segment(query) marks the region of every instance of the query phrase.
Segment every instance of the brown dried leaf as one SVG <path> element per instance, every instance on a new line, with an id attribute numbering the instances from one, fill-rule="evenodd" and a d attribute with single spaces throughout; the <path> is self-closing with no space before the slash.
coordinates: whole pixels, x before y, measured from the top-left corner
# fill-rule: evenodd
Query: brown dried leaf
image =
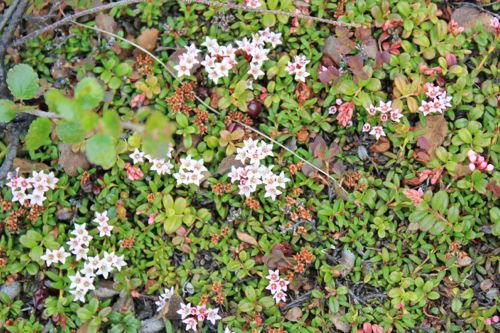
<path id="1" fill-rule="evenodd" d="M 311 98 L 312 88 L 305 83 L 300 81 L 298 85 L 297 83 L 295 94 L 299 104 L 301 106 L 308 100 Z"/>
<path id="2" fill-rule="evenodd" d="M 60 144 L 59 146 L 60 154 L 59 159 L 59 163 L 67 174 L 72 177 L 78 175 L 78 168 L 82 168 L 82 169 L 86 170 L 90 167 L 90 163 L 87 159 L 85 154 L 81 152 L 76 152 L 78 153 L 73 152 L 70 144 Z"/>
<path id="3" fill-rule="evenodd" d="M 97 15 L 95 19 L 97 27 L 105 31 L 112 32 L 110 33 L 115 33 L 117 28 L 117 24 L 112 16 L 111 16 L 107 14 L 99 13 L 101 14 Z M 108 34 L 103 34 L 104 38 L 108 40 L 114 38 L 114 37 Z"/>
<path id="4" fill-rule="evenodd" d="M 435 158 L 435 152 L 438 147 L 443 143 L 446 136 L 448 132 L 448 126 L 446 121 L 443 115 L 436 115 L 432 116 L 428 116 L 426 119 L 426 126 L 424 127 L 420 122 L 415 126 L 414 130 L 417 131 L 424 130 L 424 134 L 417 138 L 417 145 L 421 150 L 415 150 L 416 154 L 415 158 L 421 162 L 425 164 L 429 162 Z"/>
<path id="5" fill-rule="evenodd" d="M 236 233 L 239 240 L 241 240 L 241 241 L 257 247 L 259 246 L 257 240 L 252 236 L 248 234 L 243 232 L 237 231 Z"/>
<path id="6" fill-rule="evenodd" d="M 159 31 L 158 30 L 153 28 L 154 29 L 148 29 L 144 30 L 138 38 L 137 40 L 137 44 L 142 47 L 149 51 L 153 51 L 156 47 L 158 35 L 159 35 Z"/>
<path id="7" fill-rule="evenodd" d="M 380 139 L 368 149 L 374 153 L 382 153 L 387 151 L 390 149 L 391 145 L 390 141 L 386 138 L 388 137 L 380 137 Z"/>
<path id="8" fill-rule="evenodd" d="M 21 158 L 15 158 L 13 161 L 13 169 L 15 169 L 19 168 L 19 173 L 23 174 L 24 173 L 29 173 L 34 170 L 38 171 L 43 170 L 47 170 L 50 168 L 46 164 L 33 162 L 29 160 Z"/>
<path id="9" fill-rule="evenodd" d="M 244 166 L 242 165 L 244 164 L 240 161 L 235 159 L 235 157 L 231 156 L 232 157 L 227 157 L 222 160 L 216 172 L 216 174 L 220 175 L 228 173 L 231 170 L 232 166 L 236 167 L 236 168 Z"/>
<path id="10" fill-rule="evenodd" d="M 286 319 L 292 322 L 295 322 L 301 319 L 302 315 L 303 314 L 301 309 L 298 307 L 294 307 L 287 311 L 285 318 L 286 316 Z"/>

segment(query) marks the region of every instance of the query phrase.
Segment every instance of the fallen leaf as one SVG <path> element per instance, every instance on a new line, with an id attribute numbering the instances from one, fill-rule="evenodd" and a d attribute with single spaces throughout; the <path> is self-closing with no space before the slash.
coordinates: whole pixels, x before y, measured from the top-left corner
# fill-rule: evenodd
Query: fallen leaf
<path id="1" fill-rule="evenodd" d="M 29 173 L 33 171 L 34 170 L 38 171 L 43 170 L 47 170 L 50 168 L 46 164 L 33 162 L 29 160 L 21 158 L 15 158 L 13 161 L 13 169 L 15 169 L 19 168 L 19 173 L 23 174 L 24 173 Z"/>
<path id="2" fill-rule="evenodd" d="M 435 150 L 443 143 L 448 131 L 448 125 L 443 115 L 426 116 L 426 126 L 424 127 L 420 121 L 413 130 L 418 131 L 423 130 L 425 133 L 417 138 L 417 144 L 418 148 L 416 149 L 414 154 L 416 159 L 425 164 L 429 162 L 435 158 Z"/>
<path id="3" fill-rule="evenodd" d="M 500 187 L 499 182 L 495 181 L 497 180 L 492 180 L 491 183 L 490 181 L 486 187 L 486 189 L 492 192 L 497 198 L 500 197 Z"/>
<path id="4" fill-rule="evenodd" d="M 294 307 L 287 311 L 285 318 L 290 321 L 293 322 L 295 322 L 299 320 L 302 316 L 302 310 L 298 307 Z"/>
<path id="5" fill-rule="evenodd" d="M 296 89 L 295 94 L 299 104 L 299 106 L 303 106 L 304 102 L 305 102 L 311 98 L 312 88 L 305 83 L 303 82 L 299 82 L 296 87 Z"/>
<path id="6" fill-rule="evenodd" d="M 229 172 L 233 166 L 237 168 L 242 167 L 244 166 L 242 162 L 238 160 L 233 156 L 229 157 L 227 157 L 222 160 L 216 172 L 216 174 L 220 175 L 225 174 Z"/>
<path id="7" fill-rule="evenodd" d="M 491 26 L 490 22 L 493 16 L 487 13 L 481 12 L 477 9 L 469 6 L 463 6 L 456 9 L 453 13 L 451 19 L 458 23 L 459 27 L 470 28 L 474 28 L 479 21 L 488 32 L 494 32 L 494 28 Z"/>
<path id="8" fill-rule="evenodd" d="M 117 28 L 117 24 L 112 16 L 111 16 L 107 14 L 100 13 L 100 14 L 96 16 L 95 20 L 96 22 L 96 26 L 101 29 L 108 32 L 115 33 Z M 103 34 L 104 38 L 108 40 L 115 38 L 109 34 Z"/>
<path id="9" fill-rule="evenodd" d="M 241 241 L 257 247 L 259 246 L 257 240 L 252 236 L 248 234 L 243 232 L 237 231 L 236 233 L 239 240 L 241 240 Z"/>
<path id="10" fill-rule="evenodd" d="M 340 315 L 336 314 L 332 316 L 332 321 L 336 329 L 339 331 L 346 333 L 350 332 L 351 329 L 350 325 L 342 320 Z"/>
<path id="11" fill-rule="evenodd" d="M 338 37 L 334 36 L 331 36 L 326 39 L 322 50 L 324 54 L 328 55 L 335 63 L 339 64 L 344 56 L 350 52 L 355 46 L 355 42 L 351 40 L 345 36 Z"/>
<path id="12" fill-rule="evenodd" d="M 385 152 L 389 150 L 391 146 L 390 141 L 386 138 L 388 137 L 380 137 L 380 139 L 374 144 L 369 148 L 370 152 L 377 153 L 381 153 Z"/>
<path id="13" fill-rule="evenodd" d="M 174 294 L 164 306 L 160 311 L 156 318 L 159 319 L 163 318 L 171 320 L 176 320 L 180 319 L 180 315 L 176 312 L 181 309 L 180 303 L 181 304 L 183 300 L 182 299 L 180 295 Z"/>
<path id="14" fill-rule="evenodd" d="M 72 151 L 70 144 L 60 144 L 59 147 L 60 154 L 59 159 L 59 163 L 63 168 L 66 173 L 70 176 L 73 177 L 78 175 L 78 168 L 81 168 L 85 170 L 89 169 L 90 165 L 85 154 L 81 152 L 76 153 Z"/>
<path id="15" fill-rule="evenodd" d="M 138 38 L 137 40 L 137 44 L 142 47 L 149 51 L 153 51 L 156 47 L 158 35 L 159 35 L 159 31 L 158 30 L 153 28 L 154 29 L 145 29 Z"/>

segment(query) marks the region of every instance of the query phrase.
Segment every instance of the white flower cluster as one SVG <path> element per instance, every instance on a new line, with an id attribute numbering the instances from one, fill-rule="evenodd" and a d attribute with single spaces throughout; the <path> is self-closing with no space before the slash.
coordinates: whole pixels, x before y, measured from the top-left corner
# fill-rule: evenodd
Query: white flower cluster
<path id="1" fill-rule="evenodd" d="M 203 173 L 208 171 L 204 164 L 203 159 L 199 160 L 193 160 L 191 155 L 187 155 L 187 157 L 180 159 L 181 164 L 178 172 L 173 175 L 176 180 L 178 185 L 183 184 L 187 185 L 192 184 L 199 186 L 201 181 L 204 177 Z"/>
<path id="2" fill-rule="evenodd" d="M 47 266 L 51 266 L 51 265 L 56 263 L 59 262 L 62 264 L 64 264 L 66 260 L 66 258 L 70 256 L 70 254 L 66 252 L 64 248 L 60 246 L 60 248 L 56 250 L 52 250 L 46 249 L 46 250 L 45 254 L 40 257 L 43 261 L 44 260 Z"/>
<path id="3" fill-rule="evenodd" d="M 93 237 L 89 235 L 88 231 L 86 229 L 86 224 L 84 223 L 80 225 L 75 225 L 75 229 L 71 233 L 75 237 L 71 237 L 67 243 L 69 247 L 71 253 L 76 256 L 76 260 L 78 261 L 82 259 L 87 259 L 88 247 Z"/>
<path id="4" fill-rule="evenodd" d="M 277 305 L 282 301 L 286 303 L 286 292 L 289 281 L 279 277 L 279 270 L 273 271 L 271 269 L 266 277 L 269 280 L 268 285 L 265 289 L 270 290 Z"/>
<path id="5" fill-rule="evenodd" d="M 217 84 L 221 78 L 229 76 L 230 70 L 237 65 L 236 52 L 241 51 L 245 54 L 247 59 L 251 57 L 250 64 L 250 70 L 247 72 L 256 79 L 260 76 L 264 75 L 262 68 L 264 61 L 268 60 L 268 54 L 270 49 L 264 47 L 266 43 L 271 45 L 273 48 L 282 43 L 281 38 L 281 33 L 273 33 L 267 28 L 253 35 L 251 41 L 246 38 L 236 41 L 237 48 L 231 43 L 225 46 L 218 45 L 218 41 L 207 36 L 202 46 L 206 47 L 208 53 L 200 63 L 205 69 L 210 80 Z M 198 55 L 201 52 L 192 43 L 179 58 L 179 64 L 173 67 L 175 68 L 179 77 L 191 75 L 191 70 L 195 64 L 199 64 Z"/>
<path id="6" fill-rule="evenodd" d="M 46 200 L 45 193 L 50 189 L 54 190 L 59 179 L 55 177 L 53 172 L 46 174 L 42 171 L 37 172 L 33 170 L 31 177 L 26 178 L 18 174 L 18 170 L 16 170 L 15 174 L 9 172 L 7 176 L 8 181 L 6 185 L 11 190 L 13 197 L 12 202 L 18 202 L 23 205 L 29 201 L 29 205 L 34 205 L 43 206 L 43 202 Z M 31 190 L 31 194 L 27 192 Z"/>
<path id="7" fill-rule="evenodd" d="M 273 201 L 281 192 L 279 188 L 286 189 L 286 184 L 290 179 L 285 176 L 283 172 L 278 175 L 274 174 L 272 170 L 273 166 L 264 166 L 259 163 L 268 156 L 273 156 L 272 149 L 272 144 L 266 144 L 264 141 L 250 139 L 244 140 L 244 146 L 237 149 L 236 159 L 245 164 L 248 159 L 250 164 L 243 167 L 238 167 L 232 166 L 231 171 L 228 175 L 232 182 L 238 182 L 239 193 L 248 197 L 257 190 L 257 186 L 262 184 L 265 185 L 265 197 L 270 197 Z"/>
<path id="8" fill-rule="evenodd" d="M 159 298 L 155 303 L 157 307 L 157 312 L 160 312 L 163 308 L 168 300 L 174 295 L 174 289 L 172 286 L 170 290 L 166 288 L 165 287 L 163 295 L 162 293 Z"/>
<path id="9" fill-rule="evenodd" d="M 74 275 L 70 275 L 69 278 L 71 282 L 70 289 L 70 293 L 74 295 L 74 300 L 78 301 L 85 302 L 85 296 L 89 290 L 95 290 L 94 281 L 96 276 L 100 275 L 107 279 L 110 273 L 115 269 L 121 272 L 122 267 L 126 266 L 123 255 L 118 256 L 113 252 L 104 251 L 102 259 L 97 255 L 93 257 L 89 257 L 84 264 L 84 268 Z"/>
<path id="10" fill-rule="evenodd" d="M 109 225 L 108 220 L 109 222 L 109 218 L 107 215 L 107 211 L 105 211 L 101 213 L 95 211 L 95 216 L 93 220 L 93 222 L 97 223 L 98 225 L 97 229 L 98 229 L 100 237 L 109 236 L 107 237 L 111 236 L 111 232 L 113 228 L 113 226 Z"/>
<path id="11" fill-rule="evenodd" d="M 310 61 L 305 58 L 307 57 L 303 56 L 296 56 L 295 55 L 293 63 L 291 60 L 287 65 L 286 70 L 291 75 L 295 74 L 295 80 L 305 82 L 306 76 L 307 78 L 310 74 L 306 71 L 306 66 Z"/>
<path id="12" fill-rule="evenodd" d="M 452 98 L 451 96 L 447 96 L 447 92 L 440 87 L 432 84 L 425 84 L 424 88 L 426 95 L 430 100 L 428 101 L 423 101 L 419 109 L 425 116 L 429 115 L 431 113 L 443 113 L 447 108 L 452 106 L 450 102 L 451 102 Z"/>
<path id="13" fill-rule="evenodd" d="M 149 155 L 136 149 L 128 156 L 132 159 L 134 165 L 140 163 L 144 163 L 146 160 L 151 163 L 151 170 L 156 171 L 160 175 L 171 174 L 173 167 L 171 160 L 173 150 L 173 146 L 169 145 L 167 154 L 167 158 L 163 159 L 156 159 Z"/>
<path id="14" fill-rule="evenodd" d="M 207 309 L 205 305 L 191 306 L 190 302 L 187 304 L 181 303 L 181 309 L 176 312 L 181 315 L 182 321 L 186 326 L 186 331 L 192 330 L 197 331 L 198 322 L 202 322 L 206 320 L 210 321 L 213 325 L 222 317 L 218 314 L 219 308 Z"/>

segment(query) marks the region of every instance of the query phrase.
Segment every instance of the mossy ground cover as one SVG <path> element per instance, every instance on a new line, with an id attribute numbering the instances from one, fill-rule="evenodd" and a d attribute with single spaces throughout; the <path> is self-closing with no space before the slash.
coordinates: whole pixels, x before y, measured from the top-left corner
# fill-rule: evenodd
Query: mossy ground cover
<path id="1" fill-rule="evenodd" d="M 493 332 L 500 327 L 498 315 L 499 156 L 498 11 L 500 5 L 487 1 L 467 2 L 371 0 L 347 1 L 239 1 L 237 5 L 283 12 L 241 10 L 206 1 L 133 1 L 101 11 L 90 1 L 5 1 L 2 9 L 4 84 L 0 88 L 1 161 L 0 254 L 0 330 L 11 332 L 355 332 Z M 75 20 L 38 34 L 42 28 L 84 11 Z"/>

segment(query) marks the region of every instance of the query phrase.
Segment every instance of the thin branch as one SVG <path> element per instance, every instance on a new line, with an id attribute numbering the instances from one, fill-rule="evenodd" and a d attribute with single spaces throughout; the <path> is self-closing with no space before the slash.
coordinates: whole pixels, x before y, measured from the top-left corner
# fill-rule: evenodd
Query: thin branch
<path id="1" fill-rule="evenodd" d="M 351 23 L 332 20 L 302 14 L 293 12 L 286 12 L 278 10 L 271 10 L 267 9 L 255 8 L 250 7 L 231 3 L 226 3 L 207 0 L 179 0 L 179 2 L 192 3 L 204 4 L 210 6 L 216 7 L 220 7 L 243 11 L 261 13 L 265 14 L 267 13 L 277 15 L 281 15 L 300 19 L 309 20 L 325 23 L 330 25 L 339 26 L 355 27 L 359 27 L 360 25 L 356 23 Z"/>
<path id="2" fill-rule="evenodd" d="M 0 33 L 4 29 L 13 13 L 19 2 L 19 0 L 14 0 L 10 5 L 5 11 L 2 17 L 2 19 L 0 23 Z"/>
<path id="3" fill-rule="evenodd" d="M 17 152 L 17 148 L 19 141 L 19 129 L 16 127 L 12 128 L 12 129 L 10 137 L 11 141 L 8 147 L 8 150 L 4 160 L 1 167 L 0 168 L 0 180 L 2 180 L 6 177 L 12 166 L 12 164 L 16 156 Z"/>
<path id="4" fill-rule="evenodd" d="M 115 7 L 130 5 L 138 3 L 144 0 L 123 0 L 99 6 L 86 10 L 84 10 L 68 16 L 64 16 L 64 18 L 45 27 L 35 31 L 15 41 L 13 44 L 14 47 L 22 45 L 31 40 L 49 31 L 51 31 L 61 26 L 65 25 L 70 24 L 75 20 L 80 17 L 97 13 L 114 8 Z"/>
<path id="5" fill-rule="evenodd" d="M 302 14 L 293 12 L 287 12 L 276 10 L 272 10 L 248 7 L 231 3 L 226 3 L 203 0 L 178 0 L 178 2 L 204 4 L 208 6 L 219 7 L 250 12 L 261 13 L 269 13 L 277 15 L 281 15 L 319 22 L 337 26 L 358 27 L 361 25 L 355 23 L 351 23 L 331 20 Z M 15 41 L 12 46 L 16 47 L 22 45 L 31 40 L 47 32 L 55 29 L 59 27 L 70 23 L 81 17 L 107 10 L 117 7 L 135 4 L 142 2 L 144 0 L 123 0 L 99 6 L 86 10 L 81 11 L 65 17 L 57 22 L 35 31 Z"/>
<path id="6" fill-rule="evenodd" d="M 268 135 L 242 122 L 235 120 L 232 121 L 264 138 L 283 149 L 328 178 L 334 185 L 337 191 L 338 189 L 337 195 L 341 198 L 345 200 L 347 199 L 348 193 L 335 178 L 320 168 L 319 168 L 292 150 L 281 143 L 275 140 Z M 162 60 L 141 46 L 133 42 L 115 34 L 97 27 L 89 26 L 73 21 L 74 24 L 84 28 L 111 35 L 115 38 L 131 45 L 137 48 L 147 54 L 158 63 L 177 81 L 183 83 Z M 195 95 L 195 99 L 202 105 L 215 114 L 220 116 L 221 112 L 217 110 L 208 104 L 201 98 L 197 95 Z"/>

